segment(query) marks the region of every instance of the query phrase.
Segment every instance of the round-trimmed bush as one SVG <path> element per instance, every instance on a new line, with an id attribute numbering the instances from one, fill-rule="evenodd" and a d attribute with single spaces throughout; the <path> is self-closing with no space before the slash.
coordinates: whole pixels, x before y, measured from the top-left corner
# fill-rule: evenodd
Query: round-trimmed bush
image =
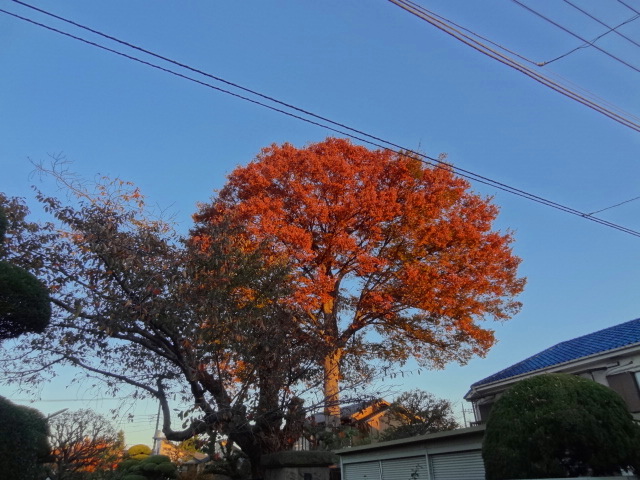
<path id="1" fill-rule="evenodd" d="M 0 260 L 0 340 L 16 337 L 27 332 L 40 333 L 48 326 L 51 316 L 51 306 L 48 292 L 45 286 L 32 274 L 21 268 Z"/>
<path id="2" fill-rule="evenodd" d="M 483 455 L 487 480 L 568 477 L 583 475 L 615 475 L 622 469 L 638 470 L 640 454 L 640 428 L 633 420 L 622 398 L 612 390 L 593 381 L 566 374 L 544 374 L 521 381 L 505 392 L 492 408 L 487 424 L 483 447 Z"/>
<path id="3" fill-rule="evenodd" d="M 146 445 L 142 444 L 138 444 L 131 447 L 127 450 L 127 456 L 132 459 L 138 460 L 142 460 L 148 458 L 152 453 L 151 448 Z"/>

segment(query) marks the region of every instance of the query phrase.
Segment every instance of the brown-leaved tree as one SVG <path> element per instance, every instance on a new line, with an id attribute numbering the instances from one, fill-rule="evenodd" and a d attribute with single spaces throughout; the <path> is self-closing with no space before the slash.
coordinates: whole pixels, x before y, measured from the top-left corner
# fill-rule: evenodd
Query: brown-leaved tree
<path id="1" fill-rule="evenodd" d="M 241 227 L 245 242 L 250 245 L 270 244 L 272 261 L 287 261 L 293 268 L 294 289 L 287 301 L 303 314 L 298 317 L 300 337 L 321 354 L 324 377 L 325 412 L 337 422 L 339 418 L 339 395 L 341 374 L 354 366 L 362 368 L 368 360 L 381 359 L 390 362 L 403 362 L 412 356 L 425 366 L 440 367 L 451 361 L 464 363 L 473 355 L 484 355 L 494 342 L 493 332 L 478 322 L 485 319 L 506 320 L 518 311 L 520 305 L 514 298 L 522 291 L 525 280 L 516 276 L 520 260 L 511 252 L 512 235 L 491 228 L 499 209 L 488 199 L 471 192 L 469 183 L 444 166 L 431 167 L 410 156 L 386 150 L 369 150 L 344 139 L 331 138 L 299 149 L 290 144 L 274 145 L 264 149 L 253 162 L 232 172 L 224 189 L 195 216 L 198 226 L 192 233 L 193 244 L 206 246 L 209 240 L 207 229 L 228 222 Z"/>
<path id="2" fill-rule="evenodd" d="M 118 462 L 122 457 L 124 452 L 124 434 L 116 431 L 104 417 L 90 410 L 85 409 L 72 412 L 65 412 L 49 419 L 49 437 L 52 447 L 52 464 L 56 480 L 71 480 L 85 478 L 88 472 L 107 472 L 115 470 Z"/>
<path id="3" fill-rule="evenodd" d="M 287 265 L 264 262 L 261 247 L 244 248 L 241 231 L 229 224 L 218 224 L 207 229 L 208 244 L 197 251 L 188 249 L 171 224 L 153 216 L 138 189 L 123 181 L 102 180 L 95 187 L 78 182 L 57 167 L 51 173 L 69 196 L 64 201 L 40 194 L 39 199 L 52 217 L 52 223 L 38 225 L 27 221 L 27 211 L 21 201 L 0 195 L 0 202 L 13 226 L 3 246 L 8 260 L 35 273 L 47 285 L 54 309 L 50 326 L 40 335 L 33 335 L 3 350 L 4 382 L 34 383 L 51 378 L 57 365 L 73 365 L 92 378 L 102 378 L 114 393 L 124 386 L 135 388 L 134 398 L 153 397 L 162 404 L 164 432 L 169 440 L 182 441 L 197 434 L 224 435 L 229 443 L 239 446 L 251 462 L 255 477 L 261 476 L 260 455 L 289 448 L 301 435 L 305 414 L 301 398 L 316 362 L 302 341 L 295 314 L 279 300 L 289 293 Z M 186 409 L 183 426 L 176 427 L 172 421 L 172 407 Z"/>

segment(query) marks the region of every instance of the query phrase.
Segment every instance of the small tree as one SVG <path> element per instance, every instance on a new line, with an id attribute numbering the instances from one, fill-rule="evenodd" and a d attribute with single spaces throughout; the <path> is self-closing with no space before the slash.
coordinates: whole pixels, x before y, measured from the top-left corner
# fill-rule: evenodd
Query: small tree
<path id="1" fill-rule="evenodd" d="M 54 417 L 49 421 L 50 431 L 50 438 L 52 445 L 53 467 L 55 471 L 57 480 L 63 480 L 80 478 L 84 472 L 105 471 L 113 470 L 121 456 L 124 448 L 123 440 L 104 417 L 90 410 L 81 410 L 73 412 L 68 412 Z"/>
<path id="2" fill-rule="evenodd" d="M 440 399 L 428 392 L 418 389 L 414 389 L 400 395 L 391 406 L 389 412 L 400 424 L 389 428 L 382 433 L 381 440 L 385 441 L 392 440 L 441 431 L 451 430 L 459 427 L 454 415 L 451 402 L 445 399 Z"/>
<path id="3" fill-rule="evenodd" d="M 536 376 L 519 382 L 505 393 L 495 404 L 488 419 L 483 447 L 483 455 L 487 480 L 534 478 L 572 477 L 582 475 L 614 475 L 624 468 L 638 471 L 640 448 L 640 428 L 634 422 L 621 397 L 607 387 L 579 377 L 563 374 L 549 374 Z"/>
<path id="4" fill-rule="evenodd" d="M 37 410 L 17 405 L 0 396 L 0 477 L 15 480 L 33 480 L 39 478 L 44 473 L 43 464 L 48 460 L 49 446 L 47 439 L 47 422 L 44 416 Z"/>

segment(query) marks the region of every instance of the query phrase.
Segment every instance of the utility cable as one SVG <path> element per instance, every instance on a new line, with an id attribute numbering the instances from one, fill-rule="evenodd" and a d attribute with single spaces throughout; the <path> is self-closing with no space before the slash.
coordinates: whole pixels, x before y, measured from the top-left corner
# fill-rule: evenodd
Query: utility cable
<path id="1" fill-rule="evenodd" d="M 640 68 L 637 67 L 629 63 L 617 56 L 600 47 L 593 42 L 588 41 L 579 35 L 565 27 L 539 12 L 528 6 L 518 0 L 510 0 L 531 13 L 551 24 L 568 34 L 582 41 L 585 45 L 577 48 L 583 48 L 587 46 L 591 46 L 601 52 L 635 71 L 640 73 Z M 567 55 L 566 53 L 565 55 L 559 57 L 546 63 L 550 63 Z M 628 23 L 638 17 L 633 17 L 624 23 Z"/>
<path id="2" fill-rule="evenodd" d="M 227 80 L 161 55 L 86 26 L 44 10 L 33 6 L 19 0 L 12 0 L 13 2 L 91 32 L 113 41 L 160 59 L 202 75 L 225 84 L 270 101 L 321 120 L 329 122 L 342 128 L 346 128 L 360 134 L 370 136 L 364 132 L 354 129 L 308 111 L 286 103 L 269 96 Z M 621 118 L 631 115 L 617 107 L 612 106 L 621 113 L 618 114 L 605 107 L 601 106 L 604 111 L 600 112 L 612 118 L 609 114 L 616 115 Z M 499 48 L 515 55 L 528 62 L 537 65 L 542 65 L 526 58 L 504 47 L 493 42 L 488 41 Z M 444 21 L 453 24 L 479 38 L 484 38 L 452 22 L 445 19 L 432 12 L 430 13 Z M 636 123 L 636 130 L 640 132 L 640 123 Z M 598 102 L 591 102 L 595 105 Z M 376 140 L 382 140 L 377 137 Z"/>
<path id="3" fill-rule="evenodd" d="M 331 123 L 341 128 L 345 128 L 359 134 L 369 136 L 364 132 L 349 127 L 308 111 L 248 88 L 201 70 L 136 45 L 122 40 L 102 32 L 36 7 L 19 0 L 10 0 L 16 3 L 56 19 L 93 33 L 102 37 L 172 64 L 214 80 L 269 101 L 320 120 Z M 77 38 L 72 36 L 72 38 L 83 41 L 83 39 Z M 112 53 L 120 54 L 121 53 L 112 50 Z M 376 140 L 383 141 L 382 139 L 374 137 Z M 241 96 L 241 99 L 249 100 Z M 102 47 L 96 44 L 92 44 L 95 46 Z M 66 34 L 59 31 L 57 33 Z"/>
<path id="4" fill-rule="evenodd" d="M 640 238 L 640 232 L 590 215 L 589 214 L 492 179 L 462 168 L 453 166 L 443 161 L 403 147 L 394 143 L 319 116 L 313 115 L 317 119 L 323 119 L 324 123 L 301 116 L 236 93 L 221 88 L 189 76 L 99 44 L 22 16 L 0 9 L 0 12 L 81 42 L 178 77 L 255 104 L 311 124 L 379 148 L 395 151 L 398 154 L 420 159 L 424 164 L 434 167 L 452 170 L 460 176 L 497 189 L 597 223 Z M 337 126 L 346 129 L 341 131 Z M 302 112 L 301 108 L 296 110 Z"/>
<path id="5" fill-rule="evenodd" d="M 616 29 L 633 21 L 640 18 L 640 15 L 636 15 L 618 25 L 614 27 L 609 27 L 609 29 L 598 36 L 591 41 L 577 47 L 551 60 L 544 62 L 541 66 L 545 66 L 552 63 L 556 61 L 564 58 L 581 49 L 584 49 L 594 45 L 595 48 L 595 43 L 601 38 L 605 36 L 610 33 L 615 32 L 617 33 Z M 624 37 L 634 43 L 637 43 L 627 37 Z"/>
<path id="6" fill-rule="evenodd" d="M 536 81 L 569 98 L 608 117 L 613 120 L 640 133 L 640 123 L 631 118 L 623 112 L 618 113 L 607 107 L 578 93 L 563 85 L 531 69 L 511 58 L 497 51 L 452 27 L 448 21 L 444 21 L 434 16 L 432 12 L 409 0 L 387 0 L 392 3 L 432 25 L 477 51 L 503 64 L 520 72 Z"/>
<path id="7" fill-rule="evenodd" d="M 637 42 L 631 38 L 624 34 L 619 32 L 617 29 L 622 26 L 640 17 L 640 15 L 637 15 L 618 25 L 614 27 L 610 26 L 595 16 L 590 13 L 569 0 L 562 0 L 567 4 L 574 8 L 601 25 L 606 27 L 610 30 L 597 37 L 594 42 L 605 35 L 612 32 L 625 39 L 636 46 L 640 47 L 640 43 Z"/>
<path id="8" fill-rule="evenodd" d="M 499 49 L 517 57 L 526 62 L 536 66 L 542 66 L 545 64 L 530 59 L 510 49 L 479 34 L 478 34 L 463 26 L 443 17 L 432 11 L 428 11 L 432 16 L 457 28 L 458 29 L 466 32 L 474 37 L 478 38 L 490 44 Z M 417 4 L 413 2 L 406 2 L 411 4 L 417 8 L 422 8 Z"/>
<path id="9" fill-rule="evenodd" d="M 632 11 L 638 14 L 640 14 L 640 11 L 637 10 L 625 2 L 621 0 L 617 0 L 618 2 L 619 3 L 623 5 Z"/>
<path id="10" fill-rule="evenodd" d="M 588 215 L 594 215 L 601 212 L 612 209 L 625 204 L 635 201 L 640 199 L 640 195 L 636 197 L 632 198 L 616 204 L 609 206 L 593 212 L 589 213 Z"/>

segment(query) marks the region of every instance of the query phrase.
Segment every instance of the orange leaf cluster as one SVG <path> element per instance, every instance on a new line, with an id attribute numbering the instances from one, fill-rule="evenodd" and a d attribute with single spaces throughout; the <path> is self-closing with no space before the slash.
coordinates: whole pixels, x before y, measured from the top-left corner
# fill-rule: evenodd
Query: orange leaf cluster
<path id="1" fill-rule="evenodd" d="M 227 221 L 243 225 L 247 242 L 270 242 L 273 258 L 285 257 L 294 269 L 296 287 L 290 301 L 307 313 L 308 328 L 313 329 L 329 351 L 343 348 L 356 332 L 372 325 L 387 338 L 416 346 L 414 353 L 419 356 L 422 342 L 454 350 L 468 344 L 472 353 L 484 353 L 494 342 L 492 331 L 478 327 L 477 320 L 486 317 L 502 320 L 511 317 L 520 306 L 513 298 L 523 289 L 524 280 L 517 277 L 518 258 L 511 251 L 512 235 L 491 230 L 499 209 L 489 201 L 471 192 L 468 183 L 454 174 L 450 168 L 424 166 L 418 159 L 385 150 L 372 151 L 343 139 L 330 138 L 300 149 L 289 144 L 273 145 L 264 149 L 253 162 L 232 172 L 226 185 L 211 205 L 204 206 L 194 219 L 202 225 Z M 192 240 L 207 245 L 206 235 L 196 228 Z"/>

